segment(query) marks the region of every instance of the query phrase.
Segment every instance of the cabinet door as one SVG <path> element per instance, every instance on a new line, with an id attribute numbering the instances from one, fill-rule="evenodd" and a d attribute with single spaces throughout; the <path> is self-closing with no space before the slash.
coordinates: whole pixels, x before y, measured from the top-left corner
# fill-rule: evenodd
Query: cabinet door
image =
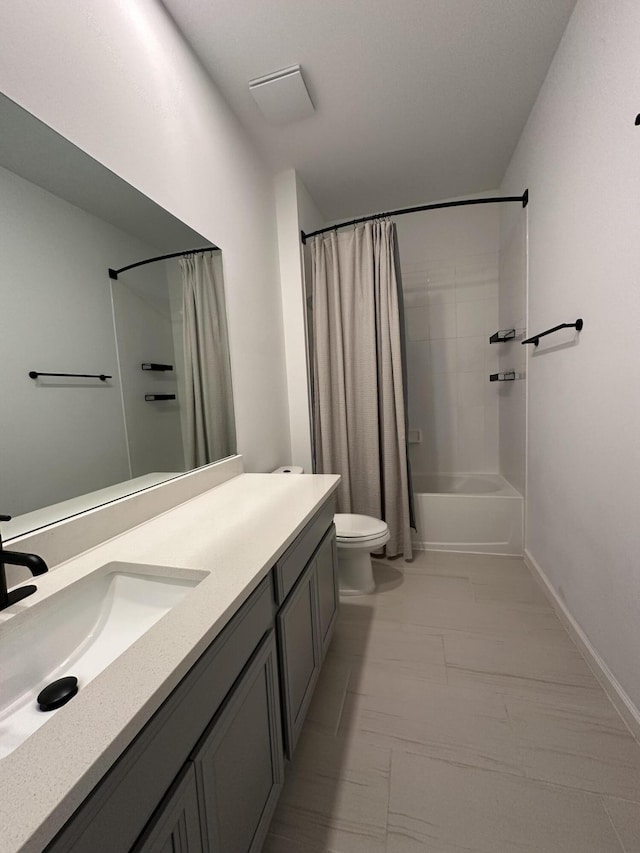
<path id="1" fill-rule="evenodd" d="M 256 853 L 261 849 L 283 782 L 283 759 L 275 636 L 271 630 L 260 646 L 194 755 L 198 787 L 203 840 L 207 853 Z"/>
<path id="2" fill-rule="evenodd" d="M 304 572 L 277 617 L 286 754 L 291 759 L 297 741 L 319 672 L 321 660 L 318 625 L 317 604 L 317 586 L 316 563 L 314 559 Z"/>
<path id="3" fill-rule="evenodd" d="M 133 849 L 133 853 L 203 853 L 195 774 L 193 765 L 189 763 L 161 804 L 151 820 L 149 825 Z"/>
<path id="4" fill-rule="evenodd" d="M 337 555 L 335 535 L 335 528 L 332 526 L 320 545 L 315 557 L 317 578 L 318 598 L 318 618 L 322 657 L 324 658 L 330 642 L 338 612 L 339 596 L 337 568 Z"/>

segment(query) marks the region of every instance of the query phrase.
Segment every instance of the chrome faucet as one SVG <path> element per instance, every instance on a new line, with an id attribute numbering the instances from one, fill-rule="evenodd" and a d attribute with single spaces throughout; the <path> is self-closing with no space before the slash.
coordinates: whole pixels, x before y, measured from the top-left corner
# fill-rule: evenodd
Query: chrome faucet
<path id="1" fill-rule="evenodd" d="M 4 550 L 0 534 L 0 611 L 34 593 L 38 587 L 34 585 L 28 585 L 8 591 L 6 577 L 5 564 L 21 566 L 28 568 L 33 576 L 44 574 L 48 571 L 48 567 L 42 558 L 34 554 Z M 11 516 L 0 515 L 0 521 L 11 521 Z"/>

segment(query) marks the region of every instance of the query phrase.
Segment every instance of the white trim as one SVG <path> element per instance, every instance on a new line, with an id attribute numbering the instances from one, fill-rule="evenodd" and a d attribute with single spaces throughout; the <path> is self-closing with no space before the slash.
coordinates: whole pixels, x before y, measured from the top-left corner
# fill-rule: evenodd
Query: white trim
<path id="1" fill-rule="evenodd" d="M 493 556 L 523 558 L 522 552 L 513 552 L 506 550 L 497 550 L 498 547 L 509 547 L 509 543 L 491 543 L 487 544 L 483 543 L 476 543 L 470 544 L 465 547 L 458 543 L 435 543 L 430 541 L 412 540 L 412 546 L 413 550 L 428 552 L 467 554 L 485 556 Z"/>
<path id="2" fill-rule="evenodd" d="M 586 635 L 565 604 L 559 597 L 545 573 L 529 551 L 525 548 L 524 561 L 534 577 L 538 581 L 550 603 L 610 700 L 635 738 L 640 742 L 640 712 L 604 661 L 593 646 Z"/>

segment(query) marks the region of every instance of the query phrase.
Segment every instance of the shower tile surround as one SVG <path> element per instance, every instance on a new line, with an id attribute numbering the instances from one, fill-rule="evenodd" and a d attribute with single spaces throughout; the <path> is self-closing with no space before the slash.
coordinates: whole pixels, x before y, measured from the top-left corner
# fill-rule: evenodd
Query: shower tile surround
<path id="1" fill-rule="evenodd" d="M 263 853 L 463 853 L 636 853 L 640 848 L 640 747 L 617 714 L 521 558 L 421 552 L 414 561 L 375 561 L 377 594 L 343 600 L 337 628 L 283 790 Z"/>
<path id="2" fill-rule="evenodd" d="M 409 427 L 421 430 L 422 442 L 410 445 L 410 458 L 415 472 L 477 472 L 496 473 L 499 469 L 498 420 L 498 393 L 496 383 L 489 383 L 489 374 L 498 370 L 498 348 L 489 344 L 488 338 L 499 326 L 499 219 L 497 210 L 481 207 L 475 209 L 463 208 L 413 216 L 411 225 L 401 220 L 397 222 L 407 336 Z"/>

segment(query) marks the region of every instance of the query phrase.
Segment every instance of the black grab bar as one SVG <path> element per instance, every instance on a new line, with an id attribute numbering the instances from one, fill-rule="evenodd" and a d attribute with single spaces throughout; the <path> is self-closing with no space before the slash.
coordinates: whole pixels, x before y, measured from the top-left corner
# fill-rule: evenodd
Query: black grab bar
<path id="1" fill-rule="evenodd" d="M 539 343 L 539 339 L 564 328 L 575 328 L 578 332 L 582 330 L 584 324 L 582 319 L 578 318 L 574 323 L 563 323 L 545 331 L 537 334 L 527 339 L 522 341 L 523 345 L 532 343 L 537 347 Z"/>

